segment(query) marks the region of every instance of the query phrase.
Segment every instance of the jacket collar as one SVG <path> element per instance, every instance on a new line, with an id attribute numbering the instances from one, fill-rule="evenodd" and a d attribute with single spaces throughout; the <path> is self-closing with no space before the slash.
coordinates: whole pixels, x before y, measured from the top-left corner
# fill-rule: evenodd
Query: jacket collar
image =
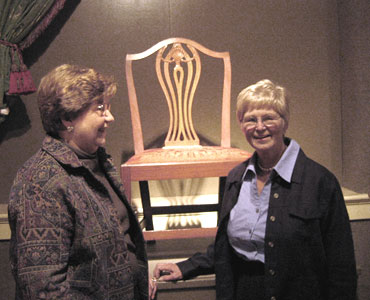
<path id="1" fill-rule="evenodd" d="M 60 163 L 75 168 L 84 167 L 81 161 L 78 157 L 76 153 L 62 141 L 51 136 L 47 135 L 44 140 L 42 145 L 42 149 L 47 152 L 55 159 Z M 105 161 L 111 157 L 105 153 L 105 148 L 99 148 L 97 153 L 100 161 L 102 160 Z"/>
<path id="2" fill-rule="evenodd" d="M 220 222 L 225 218 L 237 201 L 239 192 L 241 187 L 244 173 L 249 163 L 250 159 L 249 159 L 235 167 L 231 173 L 229 174 L 227 179 L 230 184 L 229 185 L 228 189 L 235 189 L 237 192 L 233 194 L 233 198 L 229 201 L 223 201 L 222 206 L 223 204 L 223 209 L 221 210 L 221 214 L 219 220 Z M 292 183 L 300 184 L 302 181 L 303 174 L 305 167 L 305 165 L 307 158 L 303 151 L 300 149 L 294 168 L 291 180 Z M 274 170 L 273 175 L 274 177 L 279 176 Z"/>
<path id="3" fill-rule="evenodd" d="M 292 176 L 291 181 L 296 183 L 299 184 L 302 182 L 303 173 L 305 168 L 305 163 L 307 159 L 307 157 L 303 151 L 303 150 L 300 149 L 294 168 Z"/>
<path id="4" fill-rule="evenodd" d="M 247 160 L 240 164 L 235 168 L 234 172 L 231 172 L 228 179 L 231 184 L 239 182 L 241 182 L 243 178 L 244 173 L 247 167 L 250 160 L 249 158 L 248 160 Z"/>

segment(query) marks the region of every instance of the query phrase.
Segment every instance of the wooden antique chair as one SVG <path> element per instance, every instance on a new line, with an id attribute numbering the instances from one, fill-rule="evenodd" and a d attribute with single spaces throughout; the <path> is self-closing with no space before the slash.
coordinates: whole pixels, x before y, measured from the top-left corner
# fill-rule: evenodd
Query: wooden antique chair
<path id="1" fill-rule="evenodd" d="M 131 201 L 131 181 L 139 181 L 145 225 L 144 236 L 146 240 L 181 238 L 207 237 L 215 235 L 216 228 L 198 228 L 194 229 L 155 231 L 153 227 L 152 215 L 163 214 L 178 214 L 194 212 L 217 211 L 222 198 L 225 179 L 229 171 L 235 166 L 250 157 L 250 153 L 230 146 L 230 104 L 231 82 L 231 66 L 229 53 L 212 51 L 192 40 L 181 38 L 170 38 L 160 42 L 143 52 L 136 54 L 126 54 L 126 76 L 131 116 L 135 154 L 128 161 L 121 165 L 121 175 L 127 198 Z M 163 98 L 167 102 L 169 113 L 169 127 L 164 146 L 156 149 L 144 149 L 143 134 L 138 102 L 133 73 L 133 61 L 145 59 L 156 52 L 155 65 L 156 75 L 163 92 Z M 213 119 L 221 119 L 221 141 L 219 146 L 201 146 L 192 118 L 192 109 L 197 87 L 201 74 L 201 60 L 200 52 L 204 55 L 223 61 L 223 78 L 222 117 L 206 115 Z M 156 206 L 151 205 L 148 181 L 153 180 L 196 178 L 219 177 L 219 204 Z"/>

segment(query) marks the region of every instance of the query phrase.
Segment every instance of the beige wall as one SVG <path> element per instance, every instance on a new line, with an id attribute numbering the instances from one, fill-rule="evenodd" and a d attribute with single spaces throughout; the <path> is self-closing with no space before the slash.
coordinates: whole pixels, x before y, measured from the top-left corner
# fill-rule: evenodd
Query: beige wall
<path id="1" fill-rule="evenodd" d="M 341 1 L 338 13 L 340 24 L 339 28 L 341 45 L 340 57 L 341 75 L 341 94 L 343 117 L 342 115 L 343 143 L 343 184 L 347 186 L 351 186 L 353 190 L 361 190 L 365 193 L 370 193 L 370 189 L 369 185 L 370 179 L 370 109 L 370 70 L 369 66 L 370 58 L 370 2 L 365 0 L 359 1 Z"/>
<path id="2" fill-rule="evenodd" d="M 339 43 L 337 5 L 335 0 L 318 1 L 314 0 L 302 1 L 295 0 L 255 1 L 167 0 L 136 1 L 130 0 L 82 0 L 75 8 L 69 4 L 59 18 L 39 41 L 25 53 L 26 62 L 32 62 L 31 72 L 37 86 L 41 77 L 52 68 L 63 63 L 85 65 L 115 76 L 119 82 L 119 90 L 112 108 L 117 121 L 111 126 L 107 146 L 108 152 L 112 154 L 117 168 L 133 151 L 130 118 L 124 72 L 124 58 L 126 53 L 141 52 L 162 39 L 177 36 L 193 39 L 209 48 L 220 51 L 230 50 L 233 76 L 232 85 L 232 146 L 249 149 L 235 121 L 235 99 L 239 91 L 246 86 L 264 78 L 269 78 L 287 87 L 291 93 L 291 120 L 288 135 L 298 141 L 308 155 L 333 171 L 341 182 L 343 161 L 342 147 L 343 139 L 340 90 Z M 44 135 L 36 103 L 36 94 L 21 97 L 22 102 L 10 102 L 14 113 L 0 129 L 1 136 L 0 203 L 6 203 L 10 187 L 16 171 L 38 148 Z M 203 118 L 204 114 L 213 115 L 218 113 L 212 94 L 195 114 L 198 132 L 208 139 L 215 140 L 218 135 L 218 123 L 212 118 Z M 163 132 L 159 121 L 163 112 L 154 111 L 155 118 L 149 118 L 151 126 L 149 137 L 153 139 Z M 350 154 L 356 147 L 352 145 L 345 150 Z M 362 172 L 360 161 L 358 172 Z M 209 89 L 213 94 L 212 84 Z"/>

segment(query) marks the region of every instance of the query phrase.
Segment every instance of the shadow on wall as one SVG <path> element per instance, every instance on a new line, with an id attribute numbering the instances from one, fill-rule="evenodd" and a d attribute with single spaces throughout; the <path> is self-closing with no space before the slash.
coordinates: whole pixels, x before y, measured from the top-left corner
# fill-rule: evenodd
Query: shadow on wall
<path id="1" fill-rule="evenodd" d="M 28 67 L 32 66 L 36 61 L 37 63 L 38 58 L 42 56 L 49 46 L 57 36 L 77 7 L 82 0 L 77 0 L 75 1 L 66 1 L 63 8 L 55 17 L 50 24 L 41 35 L 30 47 L 26 48 L 23 52 L 23 59 L 25 63 Z"/>
<path id="2" fill-rule="evenodd" d="M 6 95 L 4 99 L 8 105 L 11 113 L 9 115 L 5 120 L 5 121 L 0 124 L 0 146 L 3 141 L 8 139 L 21 136 L 27 132 L 31 127 L 29 118 L 27 114 L 26 107 L 22 101 L 20 96 L 12 96 Z"/>

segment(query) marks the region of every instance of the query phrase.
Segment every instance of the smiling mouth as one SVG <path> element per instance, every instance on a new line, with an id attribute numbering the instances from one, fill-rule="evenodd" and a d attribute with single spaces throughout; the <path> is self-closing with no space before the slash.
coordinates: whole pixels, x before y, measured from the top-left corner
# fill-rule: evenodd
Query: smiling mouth
<path id="1" fill-rule="evenodd" d="M 261 140 L 267 138 L 271 137 L 269 136 L 271 135 L 268 135 L 264 136 L 254 136 L 254 139 Z"/>

